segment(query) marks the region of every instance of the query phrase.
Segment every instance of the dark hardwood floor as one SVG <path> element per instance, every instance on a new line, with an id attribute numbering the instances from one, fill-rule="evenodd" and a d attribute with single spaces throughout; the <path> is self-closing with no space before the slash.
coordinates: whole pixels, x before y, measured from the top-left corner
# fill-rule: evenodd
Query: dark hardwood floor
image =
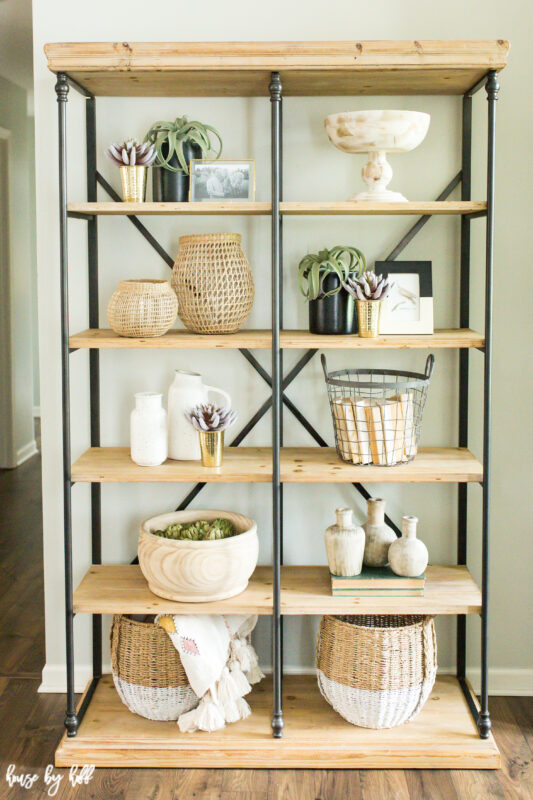
<path id="1" fill-rule="evenodd" d="M 16 470 L 0 472 L 0 799 L 24 798 L 39 799 L 53 796 L 62 800 L 232 800 L 418 800 L 533 800 L 533 698 L 491 698 L 491 710 L 496 739 L 502 752 L 503 766 L 500 771 L 391 770 L 387 771 L 237 770 L 200 770 L 98 769 L 89 785 L 71 788 L 67 770 L 53 770 L 63 776 L 56 794 L 49 795 L 44 780 L 45 766 L 53 764 L 53 753 L 61 735 L 64 704 L 63 695 L 37 694 L 44 659 L 44 633 L 40 459 L 35 457 Z M 7 785 L 6 772 L 13 763 L 17 773 L 37 774 L 38 779 L 30 789 Z"/>

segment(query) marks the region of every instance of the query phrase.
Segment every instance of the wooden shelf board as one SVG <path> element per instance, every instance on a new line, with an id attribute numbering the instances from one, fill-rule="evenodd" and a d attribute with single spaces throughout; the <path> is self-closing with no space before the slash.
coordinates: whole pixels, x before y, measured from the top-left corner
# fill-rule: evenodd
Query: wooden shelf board
<path id="1" fill-rule="evenodd" d="M 280 71 L 284 96 L 452 94 L 463 94 L 492 69 L 501 70 L 506 64 L 509 43 L 503 40 L 484 41 L 395 41 L 186 43 L 112 42 L 55 43 L 44 45 L 49 68 L 54 74 L 63 70 L 93 95 L 120 96 L 267 96 L 272 71 Z"/>
<path id="2" fill-rule="evenodd" d="M 211 603 L 185 603 L 164 599 L 152 593 L 138 565 L 91 565 L 75 592 L 73 601 L 75 613 L 124 614 L 128 613 L 143 614 L 175 613 L 188 614 L 241 614 L 245 613 L 267 615 L 272 614 L 272 566 L 258 566 L 252 576 L 246 590 L 236 597 Z"/>
<path id="3" fill-rule="evenodd" d="M 482 466 L 466 448 L 421 448 L 415 459 L 409 463 L 389 467 L 366 465 L 355 466 L 342 461 L 337 455 L 335 448 L 305 447 L 283 447 L 281 453 L 281 480 L 288 483 L 415 482 L 479 482 L 482 478 Z M 203 467 L 200 461 L 176 461 L 168 460 L 158 467 L 140 467 L 131 460 L 129 447 L 101 447 L 88 449 L 72 466 L 72 480 L 78 482 L 269 482 L 272 478 L 272 456 L 270 447 L 225 447 L 223 465 L 219 468 Z"/>
<path id="4" fill-rule="evenodd" d="M 234 349 L 242 348 L 253 349 L 271 349 L 271 330 L 251 330 L 243 329 L 233 334 L 212 334 L 208 335 L 196 334 L 186 330 L 170 330 L 164 336 L 145 338 L 121 337 L 109 329 L 88 329 L 70 337 L 69 346 L 74 349 L 84 348 L 97 349 Z M 354 335 L 317 335 L 305 330 L 286 330 L 280 332 L 281 349 L 376 349 L 473 348 L 484 348 L 484 335 L 469 329 L 441 329 L 430 335 L 385 335 L 370 339 Z"/>
<path id="5" fill-rule="evenodd" d="M 460 614 L 481 613 L 481 593 L 465 566 L 428 566 L 424 597 L 386 598 L 332 597 L 329 571 L 326 566 L 283 566 L 281 581 L 281 613 L 287 615 L 358 613 Z M 149 614 L 166 613 L 204 614 L 209 613 L 239 614 L 248 613 L 267 615 L 272 613 L 273 602 L 272 587 L 272 566 L 258 566 L 244 592 L 236 597 L 214 603 L 180 603 L 160 598 L 151 592 L 138 565 L 91 565 L 74 594 L 74 613 L 108 614 L 121 613 Z"/>
<path id="6" fill-rule="evenodd" d="M 146 338 L 133 338 L 120 336 L 109 329 L 88 329 L 70 337 L 68 345 L 72 348 L 115 349 L 234 349 L 242 348 L 253 349 L 271 349 L 271 330 L 250 330 L 242 329 L 236 333 L 230 334 L 198 334 L 185 330 L 171 330 L 162 336 Z"/>
<path id="7" fill-rule="evenodd" d="M 272 455 L 270 447 L 225 447 L 222 467 L 216 468 L 203 467 L 201 461 L 178 461 L 168 460 L 158 467 L 140 467 L 131 460 L 129 447 L 103 447 L 88 449 L 72 466 L 72 480 L 84 482 L 270 482 L 272 478 Z"/>
<path id="8" fill-rule="evenodd" d="M 486 202 L 472 201 L 414 201 L 395 203 L 376 203 L 365 201 L 354 202 L 350 201 L 302 202 L 293 202 L 283 201 L 280 206 L 282 215 L 422 215 L 457 215 L 481 212 L 486 210 Z"/>
<path id="9" fill-rule="evenodd" d="M 384 335 L 373 338 L 366 338 L 355 335 L 320 335 L 311 333 L 306 330 L 281 330 L 281 348 L 286 349 L 386 349 L 461 348 L 477 348 L 484 347 L 484 335 L 469 329 L 441 329 L 436 331 L 431 335 Z"/>
<path id="10" fill-rule="evenodd" d="M 168 215 L 271 215 L 271 202 L 265 202 L 144 202 L 140 203 L 128 202 L 112 202 L 84 202 L 68 203 L 68 211 L 81 214 L 113 216 L 120 215 L 134 215 L 138 216 L 157 215 L 163 216 Z"/>
<path id="11" fill-rule="evenodd" d="M 398 482 L 459 482 L 480 481 L 482 477 L 482 466 L 466 448 L 421 448 L 413 461 L 396 466 L 353 465 L 343 461 L 338 457 L 335 448 L 307 447 L 283 447 L 281 458 L 281 477 L 283 482 L 314 483 L 327 483 L 360 482 L 365 483 Z"/>
<path id="12" fill-rule="evenodd" d="M 281 613 L 288 615 L 315 614 L 388 614 L 398 613 L 413 614 L 468 614 L 481 612 L 481 593 L 466 567 L 454 565 L 448 566 L 434 565 L 427 568 L 424 596 L 396 598 L 378 597 L 374 598 L 366 597 L 357 598 L 332 596 L 329 569 L 325 566 L 283 566 L 281 582 Z"/>
<path id="13" fill-rule="evenodd" d="M 55 766 L 60 767 L 91 763 L 99 767 L 325 768 L 384 768 L 497 769 L 500 765 L 500 754 L 491 734 L 487 740 L 480 739 L 463 695 L 455 678 L 438 676 L 433 692 L 421 712 L 412 722 L 392 729 L 372 730 L 353 726 L 340 717 L 321 696 L 314 675 L 289 675 L 284 677 L 283 688 L 284 729 L 282 739 L 272 739 L 270 725 L 272 710 L 272 683 L 269 677 L 256 686 L 247 697 L 253 712 L 247 719 L 212 733 L 181 734 L 175 722 L 150 721 L 131 713 L 120 701 L 111 676 L 106 675 L 99 681 L 76 737 L 63 736 L 55 754 Z"/>

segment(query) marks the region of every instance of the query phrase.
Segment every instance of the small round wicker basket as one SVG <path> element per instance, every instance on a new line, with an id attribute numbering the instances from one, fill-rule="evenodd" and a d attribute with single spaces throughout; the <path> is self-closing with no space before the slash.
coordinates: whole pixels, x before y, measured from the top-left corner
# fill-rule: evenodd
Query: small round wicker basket
<path id="1" fill-rule="evenodd" d="M 323 696 L 342 717 L 354 725 L 370 728 L 390 728 L 411 720 L 420 712 L 434 685 L 437 668 L 437 650 L 433 616 L 366 616 L 322 616 L 317 647 L 317 674 L 319 687 Z"/>
<path id="2" fill-rule="evenodd" d="M 254 286 L 252 272 L 241 246 L 241 234 L 209 234 L 182 236 L 179 240 L 179 250 L 173 269 L 171 282 L 178 299 L 178 316 L 189 330 L 203 334 L 229 333 L 238 331 L 245 322 L 252 308 L 254 297 Z"/>
<path id="3" fill-rule="evenodd" d="M 122 701 L 132 712 L 152 720 L 175 720 L 182 714 L 196 707 L 199 701 L 189 684 L 178 653 L 166 632 L 158 625 L 153 622 L 141 622 L 122 615 L 114 615 L 111 629 L 111 660 L 113 677 L 116 689 Z"/>
<path id="4" fill-rule="evenodd" d="M 111 297 L 107 311 L 109 323 L 114 332 L 121 336 L 128 337 L 157 337 L 166 333 L 176 319 L 177 311 L 177 299 L 168 281 L 147 279 L 143 280 L 122 280 Z"/>

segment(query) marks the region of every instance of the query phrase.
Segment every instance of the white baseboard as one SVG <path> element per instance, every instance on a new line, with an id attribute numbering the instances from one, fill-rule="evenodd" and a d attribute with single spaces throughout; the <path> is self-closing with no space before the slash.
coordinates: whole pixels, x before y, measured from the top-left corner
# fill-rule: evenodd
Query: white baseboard
<path id="1" fill-rule="evenodd" d="M 16 465 L 19 466 L 30 458 L 38 453 L 37 445 L 35 440 L 32 440 L 22 447 L 17 450 L 16 457 Z"/>
<path id="2" fill-rule="evenodd" d="M 41 416 L 41 411 L 40 406 L 33 406 L 33 417 L 36 418 L 40 418 Z"/>
<path id="3" fill-rule="evenodd" d="M 533 696 L 533 669 L 525 668 L 492 668 L 489 673 L 489 695 L 524 696 Z M 64 693 L 66 689 L 66 674 L 65 667 L 60 665 L 45 665 L 42 674 L 42 682 L 38 691 L 42 693 Z M 75 693 L 80 693 L 84 691 L 92 676 L 92 666 L 88 664 L 76 666 L 75 677 Z M 467 669 L 467 676 L 475 692 L 478 693 L 480 688 L 480 669 L 475 667 Z M 311 667 L 299 667 L 294 665 L 284 667 L 284 673 L 288 675 L 299 674 L 315 674 L 315 669 Z M 438 674 L 455 674 L 455 667 L 441 667 Z M 267 674 L 272 673 L 272 667 L 263 665 L 262 669 Z M 111 664 L 106 664 L 103 668 L 104 673 L 111 673 Z"/>

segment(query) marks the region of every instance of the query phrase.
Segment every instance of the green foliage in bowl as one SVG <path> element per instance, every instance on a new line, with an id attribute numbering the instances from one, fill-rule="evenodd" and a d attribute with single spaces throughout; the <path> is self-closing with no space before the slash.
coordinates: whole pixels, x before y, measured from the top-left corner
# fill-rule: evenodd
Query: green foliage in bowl
<path id="1" fill-rule="evenodd" d="M 187 523 L 175 523 L 171 524 L 164 530 L 153 531 L 154 535 L 169 539 L 182 540 L 202 541 L 224 539 L 237 535 L 239 533 L 232 522 L 225 518 L 218 518 L 210 522 L 203 520 L 199 520 Z"/>

